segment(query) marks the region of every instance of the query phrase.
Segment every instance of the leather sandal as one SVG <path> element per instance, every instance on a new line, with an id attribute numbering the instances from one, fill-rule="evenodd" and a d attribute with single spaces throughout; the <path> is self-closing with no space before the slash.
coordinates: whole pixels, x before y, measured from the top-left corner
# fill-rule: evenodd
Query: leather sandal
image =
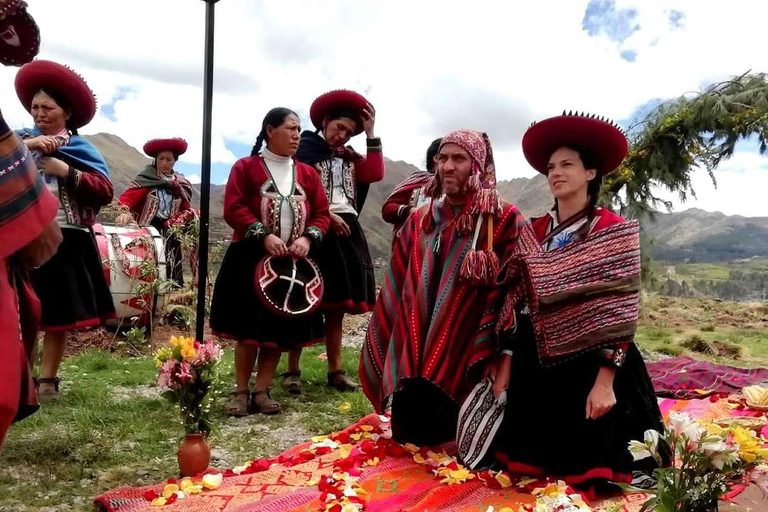
<path id="1" fill-rule="evenodd" d="M 232 392 L 232 398 L 227 405 L 225 411 L 228 416 L 239 417 L 243 417 L 248 415 L 248 404 L 250 393 L 248 389 L 243 389 Z M 246 397 L 243 399 L 239 398 L 242 396 Z"/>
<path id="2" fill-rule="evenodd" d="M 297 371 L 293 372 L 285 372 L 277 377 L 283 377 L 283 386 L 284 390 L 293 395 L 298 395 L 302 393 L 300 375 L 301 377 L 301 371 Z"/>
<path id="3" fill-rule="evenodd" d="M 250 412 L 255 413 L 261 413 L 267 415 L 275 415 L 281 413 L 281 408 L 280 404 L 272 399 L 268 390 L 262 391 L 255 391 L 251 394 L 250 403 Z"/>
<path id="4" fill-rule="evenodd" d="M 41 404 L 55 402 L 60 396 L 59 388 L 60 380 L 57 376 L 52 378 L 38 378 L 36 382 L 38 389 L 38 400 Z"/>
<path id="5" fill-rule="evenodd" d="M 328 379 L 328 386 L 342 392 L 355 391 L 359 388 L 359 384 L 348 378 L 344 370 L 339 370 L 327 373 Z"/>

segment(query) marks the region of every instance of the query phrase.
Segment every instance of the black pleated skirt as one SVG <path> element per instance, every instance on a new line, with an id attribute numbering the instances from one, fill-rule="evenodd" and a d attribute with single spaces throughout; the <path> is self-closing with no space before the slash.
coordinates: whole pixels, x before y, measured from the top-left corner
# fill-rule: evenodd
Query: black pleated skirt
<path id="1" fill-rule="evenodd" d="M 376 283 L 370 253 L 365 235 L 356 215 L 350 214 L 340 214 L 349 227 L 352 234 L 348 237 L 339 236 L 331 231 L 325 236 L 316 254 L 315 260 L 321 270 L 325 285 L 322 309 L 342 311 L 348 314 L 362 314 L 373 310 L 376 299 Z"/>
<path id="2" fill-rule="evenodd" d="M 115 310 L 111 293 L 108 286 L 95 238 L 91 230 L 62 227 L 63 240 L 56 254 L 45 264 L 31 273 L 33 286 L 42 304 L 42 331 L 60 332 L 76 329 L 94 327 L 115 316 Z"/>
<path id="3" fill-rule="evenodd" d="M 650 379 L 639 351 L 634 344 L 630 344 L 624 366 L 616 371 L 614 387 L 617 403 L 609 413 L 596 420 L 586 418 L 586 402 L 600 369 L 595 353 L 587 353 L 578 358 L 551 367 L 542 367 L 539 362 L 530 319 L 527 315 L 518 315 L 520 323 L 515 347 L 504 420 L 495 440 L 496 458 L 510 471 L 536 477 L 545 475 L 564 479 L 568 484 L 587 489 L 599 487 L 607 481 L 630 483 L 633 470 L 643 470 L 652 460 L 635 464 L 627 446 L 630 440 L 643 440 L 643 433 L 650 428 L 663 432 L 662 418 Z"/>
<path id="4" fill-rule="evenodd" d="M 276 315 L 262 304 L 255 290 L 255 272 L 257 264 L 266 253 L 261 239 L 248 239 L 231 243 L 225 255 L 215 284 L 211 307 L 210 322 L 211 329 L 215 335 L 240 342 L 260 346 L 264 346 L 286 351 L 319 343 L 324 341 L 324 325 L 322 315 L 319 310 L 309 315 L 296 318 L 287 318 Z M 310 252 L 310 257 L 314 257 L 314 252 Z"/>

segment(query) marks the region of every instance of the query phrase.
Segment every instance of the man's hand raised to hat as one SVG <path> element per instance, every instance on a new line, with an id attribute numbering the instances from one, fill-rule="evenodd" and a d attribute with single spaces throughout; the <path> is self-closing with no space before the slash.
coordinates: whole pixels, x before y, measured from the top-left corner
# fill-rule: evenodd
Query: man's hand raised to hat
<path id="1" fill-rule="evenodd" d="M 363 125 L 367 138 L 374 138 L 375 110 L 373 106 L 369 102 L 364 110 L 363 108 L 362 115 Z"/>
<path id="2" fill-rule="evenodd" d="M 306 258 L 309 252 L 311 242 L 308 237 L 302 236 L 294 241 L 292 245 L 288 249 L 290 253 L 293 257 L 301 259 Z"/>
<path id="3" fill-rule="evenodd" d="M 267 251 L 271 256 L 276 257 L 283 257 L 289 255 L 289 250 L 287 246 L 283 240 L 275 235 L 269 233 L 264 239 L 264 246 Z"/>

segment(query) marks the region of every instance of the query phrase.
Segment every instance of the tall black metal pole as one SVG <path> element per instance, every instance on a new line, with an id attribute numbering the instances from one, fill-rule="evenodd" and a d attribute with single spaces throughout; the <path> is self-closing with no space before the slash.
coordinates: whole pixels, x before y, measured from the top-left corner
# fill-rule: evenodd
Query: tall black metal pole
<path id="1" fill-rule="evenodd" d="M 204 0 L 206 4 L 206 16 L 205 35 L 206 43 L 204 69 L 204 97 L 202 165 L 198 255 L 198 284 L 196 326 L 196 340 L 202 342 L 204 336 L 206 301 L 208 265 L 210 181 L 211 169 L 211 139 L 214 67 L 214 27 L 215 3 L 219 0 Z"/>

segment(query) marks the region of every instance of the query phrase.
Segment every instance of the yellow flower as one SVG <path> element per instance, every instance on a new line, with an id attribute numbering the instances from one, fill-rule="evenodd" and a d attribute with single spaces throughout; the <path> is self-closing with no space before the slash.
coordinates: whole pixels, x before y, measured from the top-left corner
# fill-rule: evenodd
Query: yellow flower
<path id="1" fill-rule="evenodd" d="M 418 464 L 422 465 L 426 463 L 427 461 L 420 453 L 416 453 L 413 457 L 413 460 Z"/>
<path id="2" fill-rule="evenodd" d="M 179 345 L 182 338 L 181 337 L 173 336 L 172 335 L 169 342 L 172 347 L 175 347 Z"/>
<path id="3" fill-rule="evenodd" d="M 223 481 L 223 476 L 220 472 L 219 474 L 207 474 L 203 476 L 202 482 L 202 486 L 206 489 L 210 490 L 214 490 L 218 489 L 221 485 Z"/>
<path id="4" fill-rule="evenodd" d="M 164 488 L 163 490 L 162 497 L 167 499 L 168 498 L 173 494 L 174 494 L 180 490 L 180 487 L 176 484 L 167 484 Z"/>
<path id="5" fill-rule="evenodd" d="M 193 495 L 202 493 L 203 489 L 202 485 L 198 484 L 195 484 L 191 478 L 187 477 L 182 480 L 179 484 L 181 490 L 186 494 Z"/>
<path id="6" fill-rule="evenodd" d="M 181 353 L 182 357 L 187 361 L 191 362 L 196 360 L 198 356 L 196 350 L 195 352 L 194 346 L 183 346 Z"/>
<path id="7" fill-rule="evenodd" d="M 380 462 L 380 459 L 377 457 L 373 457 L 373 458 L 366 461 L 364 465 L 367 467 L 373 467 L 377 466 Z"/>
<path id="8" fill-rule="evenodd" d="M 162 497 L 159 497 L 154 499 L 151 503 L 152 506 L 164 506 L 167 502 L 166 498 Z"/>
<path id="9" fill-rule="evenodd" d="M 343 402 L 338 408 L 339 411 L 342 412 L 349 412 L 351 409 L 351 404 L 348 402 Z"/>

